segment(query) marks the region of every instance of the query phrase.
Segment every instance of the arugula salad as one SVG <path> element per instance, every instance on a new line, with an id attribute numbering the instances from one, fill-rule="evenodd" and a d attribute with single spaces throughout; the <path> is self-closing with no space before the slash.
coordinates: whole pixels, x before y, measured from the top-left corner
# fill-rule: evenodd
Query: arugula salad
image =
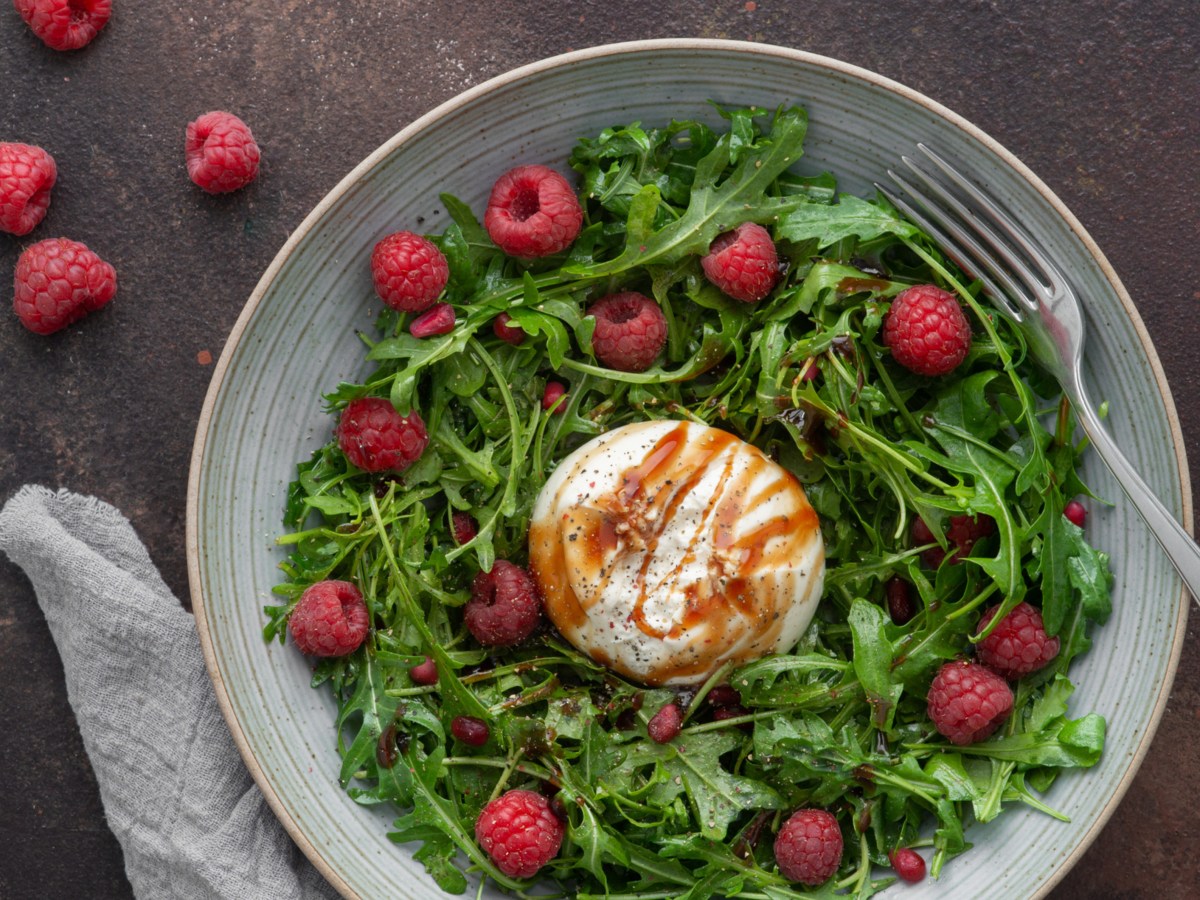
<path id="1" fill-rule="evenodd" d="M 363 348 L 373 370 L 361 383 L 342 383 L 323 399 L 330 414 L 363 397 L 387 397 L 399 412 L 420 411 L 430 442 L 417 461 L 399 474 L 372 474 L 352 466 L 334 438 L 301 464 L 287 497 L 279 603 L 266 607 L 265 639 L 285 639 L 289 617 L 306 587 L 329 578 L 359 586 L 369 611 L 370 633 L 354 653 L 315 662 L 313 685 L 334 695 L 341 783 L 356 803 L 395 808 L 391 840 L 409 845 L 442 890 L 463 894 L 472 874 L 518 896 L 625 900 L 871 896 L 895 881 L 888 853 L 914 847 L 928 859 L 931 876 L 971 846 L 969 827 L 1021 804 L 1062 819 L 1041 797 L 1063 770 L 1095 765 L 1104 743 L 1104 718 L 1068 710 L 1071 660 L 1089 650 L 1089 630 L 1110 612 L 1108 560 L 1063 513 L 1070 500 L 1089 493 L 1076 472 L 1082 449 L 1058 386 L 1029 362 L 1020 334 L 926 236 L 885 201 L 840 193 L 833 174 L 803 171 L 804 109 L 719 109 L 721 129 L 695 121 L 613 127 L 579 140 L 566 163 L 576 173 L 584 224 L 569 250 L 531 262 L 504 255 L 470 207 L 448 193 L 440 197 L 451 223 L 431 239 L 449 262 L 444 298 L 456 311 L 453 330 L 419 339 L 408 332 L 413 315 L 384 308 Z M 819 518 L 826 562 L 823 598 L 795 649 L 722 670 L 689 688 L 650 687 L 622 677 L 576 649 L 548 624 L 512 648 L 483 647 L 463 625 L 473 579 L 501 559 L 525 566 L 532 505 L 557 464 L 582 443 L 624 424 L 660 419 L 703 423 L 748 441 L 798 478 Z M 948 661 L 973 658 L 975 644 L 1022 601 L 1035 605 L 1060 649 L 1049 665 L 1012 683 L 1013 711 L 993 735 L 975 744 L 951 744 L 930 723 L 926 696 L 936 672 Z M 971 324 L 970 352 L 952 374 L 932 379 L 897 366 L 880 335 L 893 298 L 920 283 L 956 294 Z M 566 830 L 560 849 L 534 880 L 509 877 L 480 846 L 473 828 L 488 801 L 518 786 L 551 797 Z M 593 354 L 590 300 L 623 289 L 651 296 L 666 317 L 667 339 L 656 364 L 639 373 L 609 369 Z M 781 275 L 770 296 L 752 305 L 727 297 L 704 278 L 699 262 L 717 236 L 747 221 L 766 227 L 779 250 Z M 814 890 L 788 880 L 777 869 L 770 842 L 790 812 L 806 805 L 834 814 L 846 844 L 836 875 Z M 995 527 L 958 555 L 947 535 L 953 516 L 989 517 Z M 669 702 L 684 712 L 675 740 L 651 740 L 646 725 Z M 464 742 L 450 730 L 460 715 L 487 723 L 486 742 Z M 503 312 L 526 336 L 518 346 L 493 336 L 492 321 Z M 715 717 L 709 694 L 735 689 L 737 714 Z M 453 531 L 455 512 L 472 515 L 478 532 L 461 544 Z M 566 386 L 561 411 L 542 408 L 549 380 Z M 410 673 L 429 657 L 437 667 L 437 683 L 419 683 Z M 898 615 L 888 591 L 903 582 L 909 609 Z M 992 623 L 977 634 L 984 609 L 997 606 Z"/>

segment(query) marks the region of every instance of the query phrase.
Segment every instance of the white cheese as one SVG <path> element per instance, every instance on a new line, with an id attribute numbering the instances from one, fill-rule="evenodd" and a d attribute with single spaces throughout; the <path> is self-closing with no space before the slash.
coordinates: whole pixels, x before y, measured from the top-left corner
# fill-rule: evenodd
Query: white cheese
<path id="1" fill-rule="evenodd" d="M 728 660 L 740 665 L 765 655 L 789 650 L 807 628 L 821 595 L 824 573 L 824 548 L 817 518 L 796 478 L 757 449 L 724 431 L 689 422 L 655 421 L 626 425 L 591 440 L 561 462 L 535 502 L 529 536 L 530 562 L 551 621 L 570 642 L 593 659 L 638 682 L 654 685 L 698 683 Z"/>

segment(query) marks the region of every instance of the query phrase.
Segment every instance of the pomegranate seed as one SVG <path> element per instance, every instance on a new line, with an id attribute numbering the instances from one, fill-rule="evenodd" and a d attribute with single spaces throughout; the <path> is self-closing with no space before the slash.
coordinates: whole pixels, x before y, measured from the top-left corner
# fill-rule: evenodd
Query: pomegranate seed
<path id="1" fill-rule="evenodd" d="M 486 744 L 490 735 L 490 729 L 487 723 L 475 717 L 467 716 L 457 716 L 451 722 L 451 734 L 465 744 L 477 747 Z"/>
<path id="2" fill-rule="evenodd" d="M 676 703 L 669 703 L 660 709 L 650 720 L 647 727 L 649 736 L 657 743 L 666 743 L 677 737 L 681 730 L 682 720 L 682 711 Z"/>
<path id="3" fill-rule="evenodd" d="M 1083 504 L 1075 500 L 1071 500 L 1066 506 L 1064 510 L 1064 516 L 1071 522 L 1080 528 L 1084 527 L 1087 515 L 1087 511 Z"/>
<path id="4" fill-rule="evenodd" d="M 565 386 L 560 383 L 555 381 L 547 382 L 542 402 L 542 406 L 544 410 L 549 410 L 553 407 L 552 414 L 561 414 L 565 412 L 566 404 L 565 400 L 559 404 L 559 400 L 565 396 L 566 390 Z"/>
<path id="5" fill-rule="evenodd" d="M 885 592 L 888 611 L 893 622 L 897 625 L 904 625 L 912 619 L 915 613 L 915 608 L 911 598 L 911 592 L 909 583 L 895 575 L 885 585 Z"/>
<path id="6" fill-rule="evenodd" d="M 415 318 L 410 325 L 410 333 L 415 337 L 421 339 L 446 334 L 453 330 L 456 322 L 456 317 L 453 307 L 447 303 L 438 303 Z"/>
<path id="7" fill-rule="evenodd" d="M 413 667 L 409 670 L 410 676 L 415 684 L 426 686 L 437 684 L 438 680 L 438 670 L 432 658 L 427 655 L 425 661 Z"/>
<path id="8" fill-rule="evenodd" d="M 889 853 L 889 859 L 898 876 L 903 880 L 910 883 L 920 882 L 925 877 L 926 869 L 925 861 L 917 852 L 910 848 L 901 848 Z"/>

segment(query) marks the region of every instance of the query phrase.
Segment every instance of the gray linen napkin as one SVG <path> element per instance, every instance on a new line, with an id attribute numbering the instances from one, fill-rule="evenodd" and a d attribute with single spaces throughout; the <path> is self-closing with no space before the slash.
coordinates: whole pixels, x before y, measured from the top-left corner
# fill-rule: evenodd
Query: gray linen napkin
<path id="1" fill-rule="evenodd" d="M 0 546 L 31 580 L 63 661 L 67 689 L 99 787 L 108 822 L 123 848 L 127 874 L 138 898 L 331 898 L 337 895 L 296 848 L 253 783 L 222 717 L 204 666 L 194 621 L 168 589 L 127 519 L 111 506 L 91 497 L 26 485 L 0 509 Z"/>

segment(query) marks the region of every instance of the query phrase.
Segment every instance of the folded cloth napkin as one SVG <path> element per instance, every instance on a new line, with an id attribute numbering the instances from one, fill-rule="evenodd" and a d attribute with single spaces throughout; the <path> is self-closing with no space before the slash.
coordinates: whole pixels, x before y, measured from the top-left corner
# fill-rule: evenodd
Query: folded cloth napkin
<path id="1" fill-rule="evenodd" d="M 337 894 L 293 844 L 250 777 L 221 714 L 205 669 L 194 621 L 168 589 L 127 519 L 111 506 L 91 497 L 26 485 L 0 509 L 0 548 L 29 575 L 63 662 L 68 693 L 98 784 L 108 822 L 123 848 L 127 875 L 138 898 L 332 898 Z"/>

